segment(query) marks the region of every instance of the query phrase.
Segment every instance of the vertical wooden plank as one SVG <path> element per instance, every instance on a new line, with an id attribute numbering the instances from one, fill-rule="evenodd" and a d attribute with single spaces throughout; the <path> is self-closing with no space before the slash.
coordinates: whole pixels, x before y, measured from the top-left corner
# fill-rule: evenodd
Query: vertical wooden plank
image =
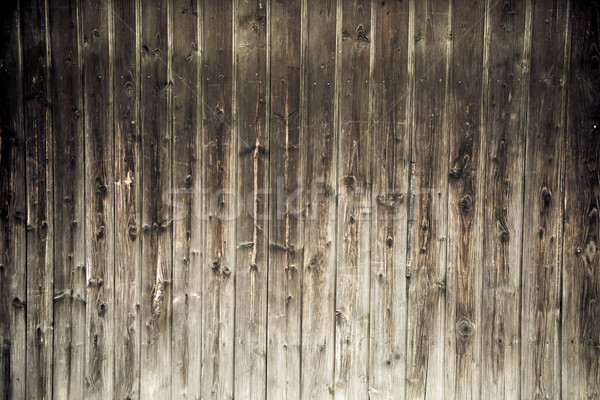
<path id="1" fill-rule="evenodd" d="M 0 344 L 1 348 L 0 369 L 0 399 L 25 398 L 26 390 L 26 258 L 26 210 L 25 139 L 23 128 L 23 106 L 21 49 L 19 5 L 17 1 L 11 1 L 4 4 L 4 11 L 0 20 L 0 58 L 2 62 L 0 69 L 0 85 L 3 89 L 0 98 L 0 237 L 0 318 Z"/>
<path id="2" fill-rule="evenodd" d="M 300 395 L 301 300 L 301 267 L 303 263 L 303 223 L 301 219 L 302 197 L 299 192 L 302 179 L 300 151 L 301 51 L 301 0 L 290 0 L 286 2 L 270 1 L 270 87 L 269 140 L 270 198 L 268 291 L 267 376 L 266 387 L 268 399 L 298 399 Z"/>
<path id="3" fill-rule="evenodd" d="M 86 296 L 84 187 L 85 181 L 83 130 L 83 100 L 81 82 L 82 63 L 80 58 L 78 34 L 78 10 L 76 1 L 60 2 L 49 1 L 49 26 L 52 51 L 52 89 L 54 148 L 54 173 L 61 181 L 55 186 L 54 199 L 54 229 L 55 233 L 54 248 L 54 355 L 53 394 L 54 398 L 84 398 L 84 381 L 86 312 L 85 301 Z"/>
<path id="4" fill-rule="evenodd" d="M 451 14 L 452 49 L 451 56 L 451 73 L 448 115 L 449 145 L 448 150 L 449 162 L 447 259 L 446 274 L 446 343 L 444 349 L 446 379 L 444 398 L 471 399 L 480 397 L 481 358 L 482 318 L 481 314 L 483 246 L 483 227 L 485 167 L 484 162 L 485 141 L 481 134 L 482 125 L 483 33 L 486 11 L 484 2 L 472 0 L 453 0 Z"/>
<path id="5" fill-rule="evenodd" d="M 157 0 L 143 4 L 141 10 L 141 38 L 142 44 L 141 67 L 141 102 L 140 107 L 142 151 L 142 278 L 141 308 L 142 324 L 140 398 L 171 398 L 171 381 L 169 372 L 171 363 L 172 272 L 172 227 L 170 203 L 171 179 L 171 135 L 168 111 L 171 83 L 169 79 L 169 69 L 168 4 L 166 0 Z"/>
<path id="6" fill-rule="evenodd" d="M 115 398 L 139 399 L 141 320 L 140 314 L 141 290 L 141 244 L 139 239 L 141 218 L 141 190 L 139 110 L 139 69 L 140 45 L 137 39 L 138 20 L 136 0 L 116 1 L 113 18 L 114 34 L 114 105 L 115 205 L 115 264 L 114 355 L 115 371 L 114 394 Z"/>
<path id="7" fill-rule="evenodd" d="M 526 153 L 523 238 L 521 358 L 521 398 L 558 398 L 561 392 L 560 359 L 561 257 L 563 218 L 561 196 L 563 189 L 561 178 L 563 163 L 564 115 L 566 68 L 564 60 L 565 54 L 568 6 L 568 2 L 533 2 L 532 43 L 530 78 L 530 99 L 536 99 L 529 102 Z"/>
<path id="8" fill-rule="evenodd" d="M 26 143 L 27 229 L 27 295 L 26 304 L 27 310 L 26 397 L 40 399 L 50 398 L 52 393 L 53 325 L 53 287 L 52 283 L 53 267 L 53 189 L 54 185 L 52 169 L 53 161 L 53 142 L 51 124 L 49 70 L 48 64 L 50 54 L 47 41 L 47 6 L 45 1 L 23 1 L 21 9 L 22 30 L 23 64 L 24 134 Z"/>
<path id="9" fill-rule="evenodd" d="M 483 134 L 487 142 L 485 154 L 485 183 L 484 248 L 482 308 L 482 359 L 481 363 L 482 397 L 487 399 L 506 398 L 519 398 L 520 362 L 520 301 L 523 200 L 525 128 L 529 76 L 528 71 L 528 61 L 530 49 L 530 10 L 523 1 L 509 1 L 503 4 L 497 4 L 487 1 L 486 32 L 487 78 L 484 82 L 484 112 L 486 116 Z"/>
<path id="10" fill-rule="evenodd" d="M 175 209 L 173 219 L 173 287 L 172 380 L 172 398 L 200 398 L 201 355 L 202 322 L 201 317 L 201 257 L 200 250 L 202 235 L 198 218 L 201 198 L 199 197 L 201 150 L 198 107 L 199 100 L 197 91 L 199 63 L 198 34 L 199 9 L 196 0 L 175 0 L 172 7 L 173 45 L 172 55 L 173 75 L 172 113 L 173 135 L 173 192 Z"/>
<path id="11" fill-rule="evenodd" d="M 104 2 L 95 3 L 82 1 L 83 58 L 84 118 L 85 139 L 86 225 L 87 273 L 86 324 L 87 338 L 85 346 L 86 356 L 86 398 L 105 398 L 112 397 L 113 384 L 114 292 L 114 193 L 113 189 L 114 173 L 112 102 L 112 71 L 110 61 L 111 12 L 111 5 Z"/>
<path id="12" fill-rule="evenodd" d="M 372 134 L 372 215 L 370 285 L 370 327 L 369 394 L 371 399 L 402 399 L 405 395 L 407 312 L 407 235 L 410 167 L 410 143 L 412 111 L 412 87 L 414 83 L 414 67 L 412 60 L 414 49 L 414 19 L 410 16 L 414 9 L 406 2 L 373 2 L 374 23 L 372 28 L 374 32 L 372 50 L 374 59 L 372 113 L 371 118 Z"/>
<path id="13" fill-rule="evenodd" d="M 268 4 L 265 0 L 235 1 L 234 27 L 235 57 L 235 134 L 237 138 L 237 189 L 241 202 L 236 225 L 236 235 L 235 342 L 235 388 L 234 397 L 248 399 L 265 399 L 266 362 L 267 286 L 268 198 L 265 192 L 269 175 L 268 166 L 268 148 L 269 138 L 266 118 L 269 92 L 268 81 L 268 38 L 267 21 L 269 17 Z"/>
<path id="14" fill-rule="evenodd" d="M 304 4 L 307 13 L 305 26 L 306 34 L 305 81 L 305 138 L 304 142 L 306 157 L 305 177 L 304 186 L 307 192 L 304 201 L 306 219 L 305 224 L 305 253 L 302 294 L 302 344 L 301 399 L 323 399 L 332 397 L 334 390 L 334 358 L 336 238 L 336 201 L 335 188 L 337 180 L 336 162 L 337 154 L 335 79 L 338 5 L 335 0 L 320 1 L 306 0 Z"/>
<path id="15" fill-rule="evenodd" d="M 448 132 L 446 123 L 448 103 L 448 61 L 450 57 L 450 15 L 449 2 L 428 0 L 411 2 L 415 15 L 414 35 L 410 40 L 415 40 L 414 55 L 415 85 L 413 90 L 414 106 L 412 125 L 411 162 L 411 223 L 409 237 L 410 249 L 407 275 L 409 279 L 408 299 L 407 356 L 407 398 L 444 398 L 444 339 L 445 332 L 444 307 L 446 295 L 446 256 L 448 164 Z"/>
<path id="16" fill-rule="evenodd" d="M 234 291 L 235 253 L 235 220 L 237 213 L 235 190 L 236 168 L 235 139 L 231 127 L 233 120 L 233 11 L 231 2 L 205 2 L 203 10 L 202 37 L 203 60 L 202 65 L 203 135 L 203 162 L 205 189 L 203 212 L 206 222 L 205 246 L 202 276 L 203 309 L 202 352 L 202 398 L 211 399 L 232 398 L 234 389 L 234 321 L 235 295 Z"/>
<path id="17" fill-rule="evenodd" d="M 338 63 L 341 70 L 338 92 L 339 121 L 336 134 L 338 138 L 338 170 L 340 175 L 337 182 L 338 206 L 336 223 L 337 235 L 336 296 L 335 300 L 336 320 L 335 355 L 335 398 L 368 399 L 369 324 L 370 210 L 371 191 L 370 158 L 371 153 L 369 127 L 371 73 L 370 68 L 371 54 L 371 0 L 354 0 L 341 3 L 341 32 L 336 32 L 336 36 L 341 43 Z"/>
<path id="18" fill-rule="evenodd" d="M 600 31 L 600 3 L 577 0 L 573 2 L 570 62 L 570 78 L 566 135 L 565 198 L 565 216 L 563 253 L 562 328 L 562 398 L 596 398 L 600 397 L 600 305 L 600 273 L 598 253 L 598 245 L 600 233 L 598 210 L 600 206 L 600 184 L 598 180 L 600 149 L 600 79 L 599 67 Z"/>

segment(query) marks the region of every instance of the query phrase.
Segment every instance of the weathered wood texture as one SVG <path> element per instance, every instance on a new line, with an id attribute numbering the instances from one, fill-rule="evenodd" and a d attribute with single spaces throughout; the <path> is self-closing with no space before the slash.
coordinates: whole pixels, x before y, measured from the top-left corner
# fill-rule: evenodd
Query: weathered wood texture
<path id="1" fill-rule="evenodd" d="M 600 7 L 597 1 L 496 0 L 11 0 L 0 7 L 0 399 L 48 398 L 191 399 L 396 399 L 535 398 L 592 399 L 600 397 L 599 255 Z"/>

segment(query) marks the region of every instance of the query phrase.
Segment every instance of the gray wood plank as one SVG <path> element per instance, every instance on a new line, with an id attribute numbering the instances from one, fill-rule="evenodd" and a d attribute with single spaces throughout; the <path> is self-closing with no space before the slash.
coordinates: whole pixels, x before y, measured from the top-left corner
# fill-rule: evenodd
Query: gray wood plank
<path id="1" fill-rule="evenodd" d="M 532 13 L 532 40 L 527 127 L 524 207 L 522 284 L 521 289 L 522 302 L 521 313 L 521 398 L 558 398 L 561 392 L 560 338 L 561 276 L 562 237 L 563 231 L 562 176 L 564 164 L 564 116 L 566 95 L 565 84 L 568 71 L 565 64 L 568 12 L 568 2 L 549 4 L 534 2 Z"/>
<path id="2" fill-rule="evenodd" d="M 54 146 L 54 171 L 57 181 L 54 193 L 54 228 L 55 232 L 54 249 L 54 337 L 53 398 L 83 398 L 85 394 L 84 388 L 85 354 L 83 345 L 86 339 L 86 283 L 84 223 L 85 219 L 84 198 L 85 179 L 84 154 L 82 75 L 79 30 L 79 9 L 76 1 L 66 2 L 49 1 L 49 31 L 53 57 L 51 61 Z"/>
<path id="3" fill-rule="evenodd" d="M 564 176 L 565 198 L 564 202 L 565 212 L 562 279 L 561 344 L 562 398 L 600 398 L 600 325 L 599 317 L 600 273 L 598 253 L 600 184 L 598 179 L 600 143 L 598 134 L 600 122 L 600 79 L 598 57 L 600 45 L 600 10 L 598 2 L 573 1 L 570 52 L 565 52 L 570 59 L 566 137 L 566 160 Z"/>
<path id="4" fill-rule="evenodd" d="M 267 297 L 268 239 L 268 198 L 265 192 L 269 175 L 268 153 L 269 135 L 267 113 L 269 91 L 268 32 L 269 5 L 265 0 L 245 1 L 235 1 L 234 29 L 235 133 L 237 144 L 237 191 L 240 197 L 236 222 L 235 354 L 234 397 L 248 399 L 265 399 L 266 359 Z"/>
<path id="5" fill-rule="evenodd" d="M 52 114 L 50 109 L 51 93 L 49 65 L 50 61 L 50 50 L 47 41 L 47 11 L 45 2 L 32 0 L 21 3 L 22 37 L 24 121 L 27 219 L 26 250 L 27 291 L 26 306 L 27 313 L 26 386 L 25 398 L 47 399 L 52 396 L 53 327 L 53 240 L 54 236 L 53 201 L 54 178 L 53 173 L 53 139 L 51 125 Z"/>
<path id="6" fill-rule="evenodd" d="M 337 65 L 339 69 L 336 79 L 337 100 L 339 109 L 339 121 L 336 134 L 338 138 L 338 179 L 336 185 L 338 196 L 337 223 L 337 252 L 335 302 L 336 319 L 335 356 L 335 399 L 368 399 L 369 333 L 370 222 L 371 182 L 370 114 L 371 96 L 371 43 L 372 39 L 371 18 L 371 0 L 343 1 L 339 10 L 341 31 L 337 32 L 339 55 Z"/>
<path id="7" fill-rule="evenodd" d="M 483 51 L 483 36 L 486 11 L 484 2 L 468 0 L 453 0 L 451 14 L 452 47 L 450 64 L 451 72 L 448 115 L 449 144 L 448 153 L 449 157 L 448 216 L 446 283 L 446 340 L 444 356 L 445 381 L 444 398 L 475 399 L 480 397 L 481 328 L 482 324 L 481 310 L 483 265 L 483 229 L 485 167 L 484 163 L 485 141 L 481 134 L 482 128 L 482 111 Z"/>
<path id="8" fill-rule="evenodd" d="M 487 1 L 488 15 L 486 22 L 486 44 L 487 60 L 484 66 L 484 121 L 483 134 L 487 142 L 485 154 L 485 188 L 484 243 L 482 310 L 482 359 L 481 364 L 482 398 L 488 399 L 503 398 L 520 398 L 520 385 L 514 384 L 520 380 L 520 301 L 523 202 L 525 127 L 529 77 L 528 72 L 528 61 L 531 48 L 531 9 L 526 2 L 514 1 L 502 5 Z M 489 73 L 485 79 L 485 70 Z"/>
<path id="9" fill-rule="evenodd" d="M 340 3 L 333 0 L 321 1 L 306 0 L 303 5 L 306 9 L 306 24 L 301 28 L 306 31 L 305 52 L 305 76 L 304 83 L 305 109 L 303 150 L 306 156 L 304 183 L 305 243 L 302 296 L 302 346 L 301 399 L 324 399 L 334 397 L 334 344 L 336 244 L 336 196 L 335 191 L 337 183 L 337 112 L 335 99 L 336 35 Z"/>
<path id="10" fill-rule="evenodd" d="M 112 105 L 112 70 L 111 66 L 112 4 L 82 1 L 82 32 L 83 36 L 82 53 L 83 70 L 85 157 L 85 196 L 86 218 L 85 227 L 87 292 L 86 297 L 86 339 L 85 344 L 86 362 L 85 377 L 87 398 L 105 398 L 113 396 L 114 358 L 114 207 L 114 139 Z"/>
<path id="11" fill-rule="evenodd" d="M 5 8 L 0 20 L 0 57 L 3 61 L 0 70 L 0 87 L 4 88 L 0 99 L 0 185 L 0 322 L 0 352 L 0 399 L 25 398 L 26 390 L 26 260 L 26 200 L 25 137 L 23 127 L 23 80 L 20 28 L 20 10 L 17 0 L 4 3 Z"/>
<path id="12" fill-rule="evenodd" d="M 142 4 L 140 25 L 142 49 L 140 65 L 141 71 L 141 95 L 140 99 L 142 167 L 142 247 L 141 260 L 142 264 L 141 311 L 142 325 L 140 397 L 169 399 L 171 395 L 171 378 L 169 373 L 171 362 L 172 276 L 172 211 L 170 206 L 171 196 L 171 154 L 172 138 L 169 120 L 171 83 L 169 70 L 170 59 L 168 23 L 169 3 L 165 0 L 158 0 Z"/>
<path id="13" fill-rule="evenodd" d="M 444 310 L 446 295 L 446 260 L 448 169 L 448 151 L 449 141 L 447 121 L 448 105 L 448 80 L 451 39 L 450 24 L 450 3 L 441 1 L 415 1 L 412 5 L 415 14 L 414 19 L 414 77 L 413 102 L 414 106 L 411 143 L 411 175 L 410 202 L 409 262 L 407 274 L 409 278 L 408 303 L 406 394 L 407 399 L 430 397 L 441 398 L 445 395 L 443 381 L 446 373 L 444 363 L 444 342 L 446 331 L 454 328 L 445 326 Z"/>
<path id="14" fill-rule="evenodd" d="M 300 123 L 301 83 L 301 0 L 290 0 L 286 2 L 270 1 L 270 80 L 269 147 L 270 197 L 268 293 L 267 302 L 268 313 L 266 394 L 268 399 L 296 399 L 300 397 L 301 325 L 301 308 L 303 249 L 302 195 L 299 190 L 302 180 Z"/>
<path id="15" fill-rule="evenodd" d="M 407 313 L 407 246 L 410 163 L 410 145 L 413 113 L 412 106 L 412 86 L 414 82 L 414 66 L 411 58 L 414 54 L 414 9 L 409 2 L 373 2 L 372 44 L 373 92 L 371 118 L 371 134 L 372 194 L 370 201 L 372 213 L 370 252 L 370 335 L 369 358 L 369 395 L 371 399 L 399 399 L 405 397 Z"/>
<path id="16" fill-rule="evenodd" d="M 202 277 L 203 306 L 202 311 L 203 326 L 202 335 L 202 378 L 201 397 L 208 399 L 232 398 L 234 393 L 234 366 L 235 252 L 235 219 L 237 215 L 237 198 L 233 193 L 236 187 L 236 141 L 232 129 L 234 108 L 233 99 L 233 8 L 231 2 L 205 2 L 203 6 L 202 39 L 202 55 L 203 145 L 203 189 L 207 191 L 203 201 L 203 218 L 205 225 L 204 255 Z"/>
<path id="17" fill-rule="evenodd" d="M 141 45 L 137 39 L 139 24 L 139 2 L 135 0 L 123 0 L 115 3 L 113 19 L 114 33 L 114 112 L 115 198 L 115 256 L 114 361 L 115 365 L 114 392 L 115 398 L 123 398 L 138 399 L 140 394 L 140 367 L 141 321 L 140 309 L 141 297 L 141 171 L 139 107 L 140 95 L 140 55 Z"/>

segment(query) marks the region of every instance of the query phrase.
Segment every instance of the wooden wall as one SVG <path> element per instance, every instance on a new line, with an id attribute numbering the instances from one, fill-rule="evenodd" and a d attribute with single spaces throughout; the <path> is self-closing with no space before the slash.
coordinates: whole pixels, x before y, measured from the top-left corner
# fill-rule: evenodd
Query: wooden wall
<path id="1" fill-rule="evenodd" d="M 4 0 L 0 16 L 0 398 L 5 399 L 170 399 L 600 399 L 600 2 L 590 0 Z"/>

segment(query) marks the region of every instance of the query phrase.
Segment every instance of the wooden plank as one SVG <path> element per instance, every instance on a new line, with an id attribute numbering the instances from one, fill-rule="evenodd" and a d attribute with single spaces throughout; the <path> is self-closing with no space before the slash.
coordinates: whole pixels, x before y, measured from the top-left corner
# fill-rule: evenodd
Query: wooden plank
<path id="1" fill-rule="evenodd" d="M 201 397 L 208 399 L 232 398 L 234 390 L 234 317 L 235 285 L 234 281 L 235 265 L 235 218 L 237 214 L 237 199 L 233 193 L 236 187 L 236 169 L 235 138 L 231 128 L 233 121 L 233 11 L 231 2 L 207 2 L 203 4 L 202 43 L 203 54 L 202 83 L 203 117 L 203 150 L 204 188 L 207 192 L 204 201 L 202 214 L 206 223 L 205 245 L 202 278 L 203 307 L 202 312 L 203 325 L 202 334 L 202 383 Z"/>
<path id="2" fill-rule="evenodd" d="M 561 177 L 564 160 L 563 156 L 565 87 L 567 72 L 564 59 L 566 48 L 568 3 L 562 2 L 551 4 L 534 2 L 532 13 L 532 43 L 530 77 L 530 99 L 528 109 L 524 201 L 522 285 L 521 290 L 522 301 L 521 316 L 522 321 L 521 336 L 521 397 L 556 398 L 561 394 L 560 347 L 561 269 L 561 255 L 563 219 L 561 194 L 563 190 Z"/>
<path id="3" fill-rule="evenodd" d="M 336 229 L 337 233 L 336 297 L 335 364 L 335 398 L 368 399 L 369 333 L 370 222 L 371 156 L 369 126 L 371 76 L 371 0 L 354 0 L 341 3 L 341 32 L 337 31 L 338 48 L 341 52 L 338 62 L 340 70 L 337 81 L 339 85 L 338 92 L 339 121 L 336 134 L 338 138 L 338 172 L 340 176 L 337 182 L 338 204 Z"/>
<path id="4" fill-rule="evenodd" d="M 530 8 L 523 1 L 510 1 L 502 5 L 488 1 L 486 24 L 486 51 L 488 55 L 484 67 L 488 72 L 487 80 L 484 73 L 484 129 L 483 134 L 487 141 L 485 156 L 485 183 L 484 248 L 482 310 L 482 358 L 481 365 L 482 397 L 487 399 L 506 398 L 520 398 L 520 385 L 514 383 L 520 380 L 520 315 L 521 249 L 523 208 L 524 159 L 526 109 L 528 94 L 528 62 L 531 43 L 530 18 Z"/>
<path id="5" fill-rule="evenodd" d="M 598 253 L 600 184 L 598 180 L 600 149 L 600 83 L 598 69 L 598 50 L 600 46 L 600 10 L 598 2 L 573 1 L 571 42 L 570 61 L 566 139 L 566 163 L 564 177 L 565 197 L 564 204 L 565 216 L 563 249 L 562 318 L 561 343 L 562 365 L 562 398 L 600 398 L 600 322 L 597 317 L 600 313 L 600 273 Z"/>
<path id="6" fill-rule="evenodd" d="M 305 0 L 306 15 L 302 29 L 306 31 L 305 51 L 304 108 L 304 149 L 306 160 L 304 186 L 306 193 L 304 200 L 305 208 L 305 252 L 302 294 L 302 346 L 301 399 L 332 398 L 334 390 L 335 290 L 336 242 L 336 197 L 334 192 L 337 180 L 337 113 L 335 97 L 336 77 L 336 37 L 338 18 L 338 4 L 334 0 L 322 1 Z"/>
<path id="7" fill-rule="evenodd" d="M 85 343 L 86 363 L 85 377 L 86 383 L 86 398 L 107 398 L 113 396 L 114 338 L 114 195 L 114 145 L 112 111 L 111 24 L 112 5 L 105 3 L 93 3 L 85 1 L 82 4 L 83 59 L 84 118 L 85 139 L 86 229 L 85 233 L 87 268 L 86 322 L 87 339 Z"/>
<path id="8" fill-rule="evenodd" d="M 137 40 L 138 5 L 135 0 L 116 1 L 113 18 L 114 34 L 114 110 L 115 200 L 115 262 L 114 357 L 115 369 L 114 398 L 139 399 L 140 369 L 141 321 L 140 311 L 141 293 L 141 243 L 140 239 L 141 221 L 141 195 L 140 190 L 141 174 L 139 112 L 140 77 L 139 72 L 140 44 Z"/>
<path id="9" fill-rule="evenodd" d="M 27 195 L 27 233 L 26 237 L 27 249 L 27 300 L 26 397 L 40 399 L 51 398 L 52 388 L 53 332 L 53 287 L 52 283 L 53 267 L 53 193 L 54 183 L 52 170 L 53 160 L 53 141 L 51 125 L 49 71 L 48 66 L 50 54 L 47 38 L 47 15 L 46 4 L 42 1 L 23 1 L 21 10 L 22 32 L 24 123 L 26 179 Z"/>
<path id="10" fill-rule="evenodd" d="M 201 258 L 200 249 L 203 237 L 198 219 L 201 203 L 201 198 L 198 192 L 200 188 L 200 168 L 201 156 L 199 102 L 197 90 L 199 65 L 198 32 L 199 15 L 197 1 L 183 0 L 175 0 L 172 7 L 173 29 L 172 49 L 173 87 L 172 103 L 173 145 L 173 194 L 176 207 L 173 222 L 173 287 L 172 356 L 172 398 L 200 398 L 201 354 L 201 335 L 196 333 L 202 331 L 201 308 Z"/>
<path id="11" fill-rule="evenodd" d="M 171 145 L 172 139 L 169 121 L 169 101 L 172 84 L 169 80 L 169 65 L 168 4 L 166 0 L 157 0 L 143 4 L 141 11 L 141 39 L 142 43 L 141 70 L 141 99 L 140 107 L 142 151 L 142 272 L 141 312 L 142 324 L 140 398 L 171 398 L 171 381 L 169 372 L 171 364 L 172 272 L 172 227 L 170 202 L 171 180 Z"/>
<path id="12" fill-rule="evenodd" d="M 268 38 L 267 21 L 269 17 L 268 4 L 265 0 L 243 1 L 237 0 L 234 7 L 235 77 L 235 134 L 237 142 L 237 189 L 242 201 L 236 221 L 236 244 L 235 333 L 235 385 L 234 397 L 248 399 L 265 399 L 266 364 L 267 294 L 268 197 L 265 192 L 269 176 L 268 153 L 267 99 L 269 95 L 268 68 Z"/>
<path id="13" fill-rule="evenodd" d="M 406 272 L 407 252 L 408 205 L 410 166 L 410 137 L 412 130 L 412 101 L 411 90 L 414 83 L 414 66 L 411 58 L 414 53 L 414 7 L 410 7 L 409 2 L 373 2 L 373 78 L 372 133 L 372 189 L 370 294 L 369 394 L 371 399 L 399 399 L 405 396 L 407 312 L 407 276 Z"/>
<path id="14" fill-rule="evenodd" d="M 55 232 L 54 249 L 54 345 L 53 394 L 54 398 L 81 398 L 85 397 L 84 380 L 86 325 L 86 284 L 84 223 L 85 219 L 84 199 L 85 177 L 83 131 L 83 100 L 80 68 L 82 64 L 79 42 L 77 1 L 67 2 L 49 1 L 49 30 L 53 57 L 51 61 L 54 146 L 54 172 L 61 182 L 54 187 L 54 228 Z"/>
<path id="15" fill-rule="evenodd" d="M 413 91 L 413 110 L 411 149 L 411 205 L 409 241 L 410 248 L 407 275 L 409 279 L 408 299 L 407 356 L 407 399 L 428 397 L 442 398 L 444 393 L 444 338 L 445 332 L 444 307 L 446 295 L 446 259 L 448 164 L 448 132 L 447 127 L 448 97 L 448 65 L 450 44 L 450 11 L 448 1 L 416 1 L 410 4 L 414 11 L 414 67 L 415 85 Z"/>
<path id="16" fill-rule="evenodd" d="M 0 360 L 0 399 L 25 398 L 26 390 L 26 295 L 26 227 L 25 220 L 26 210 L 25 139 L 23 128 L 23 109 L 22 76 L 19 5 L 17 1 L 5 2 L 0 25 L 0 58 L 2 62 L 0 69 L 0 85 L 2 92 L 0 99 L 0 242 L 0 334 L 1 355 Z"/>
<path id="17" fill-rule="evenodd" d="M 451 73 L 448 115 L 449 138 L 448 193 L 448 219 L 446 281 L 446 343 L 444 349 L 445 388 L 444 398 L 471 399 L 480 397 L 481 359 L 481 332 L 482 318 L 481 314 L 483 246 L 483 227 L 485 168 L 485 141 L 482 137 L 482 112 L 483 48 L 483 30 L 486 11 L 484 2 L 469 0 L 453 0 L 451 14 L 452 49 L 451 54 Z"/>
<path id="18" fill-rule="evenodd" d="M 266 393 L 268 399 L 298 399 L 300 395 L 301 305 L 301 278 L 303 259 L 303 224 L 301 215 L 302 197 L 299 193 L 302 180 L 300 123 L 301 81 L 300 63 L 301 51 L 301 0 L 290 0 L 286 2 L 270 1 L 270 89 L 269 138 L 270 198 L 268 295 L 267 370 Z"/>

